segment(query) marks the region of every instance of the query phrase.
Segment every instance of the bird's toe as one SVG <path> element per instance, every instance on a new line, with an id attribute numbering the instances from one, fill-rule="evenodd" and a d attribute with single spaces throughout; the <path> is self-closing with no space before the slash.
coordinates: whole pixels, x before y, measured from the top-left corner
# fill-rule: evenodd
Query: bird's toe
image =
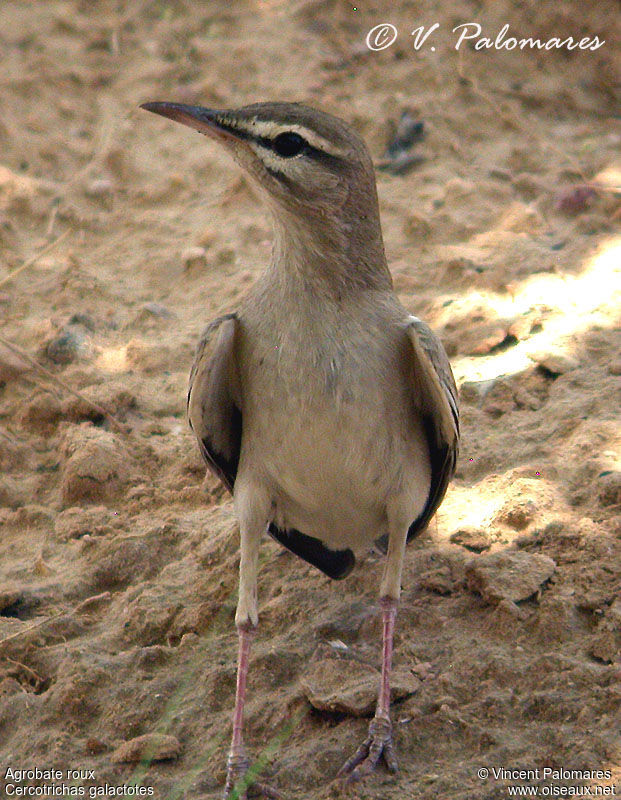
<path id="1" fill-rule="evenodd" d="M 271 786 L 261 783 L 252 782 L 249 786 L 243 778 L 241 780 L 234 782 L 230 790 L 226 790 L 222 800 L 284 800 L 284 796 Z"/>
<path id="2" fill-rule="evenodd" d="M 392 736 L 392 725 L 390 720 L 382 718 L 374 718 L 369 725 L 369 735 L 351 758 L 346 761 L 339 771 L 337 777 L 342 779 L 348 784 L 362 779 L 372 772 L 377 766 L 382 756 L 389 771 L 394 774 L 399 770 Z"/>
<path id="3" fill-rule="evenodd" d="M 284 800 L 283 795 L 270 786 L 256 780 L 257 774 L 246 755 L 229 755 L 227 771 L 227 777 L 223 796 L 223 800 L 254 800 L 258 798 L 262 800 Z"/>
<path id="4" fill-rule="evenodd" d="M 261 783 L 255 783 L 250 786 L 248 790 L 248 800 L 255 800 L 255 798 L 260 798 L 263 800 L 284 800 L 284 796 L 271 786 Z"/>

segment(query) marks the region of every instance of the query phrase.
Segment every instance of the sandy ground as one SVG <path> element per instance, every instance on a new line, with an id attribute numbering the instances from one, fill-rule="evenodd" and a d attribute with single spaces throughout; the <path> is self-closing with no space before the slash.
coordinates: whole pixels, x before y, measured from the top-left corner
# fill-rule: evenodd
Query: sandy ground
<path id="1" fill-rule="evenodd" d="M 220 797 L 234 692 L 237 538 L 230 500 L 203 468 L 184 418 L 186 382 L 195 342 L 206 322 L 235 304 L 270 257 L 270 219 L 236 166 L 217 147 L 183 128 L 136 109 L 141 101 L 163 99 L 226 107 L 267 99 L 298 99 L 345 117 L 361 132 L 379 163 L 403 110 L 424 123 L 426 136 L 411 149 L 416 161 L 406 174 L 377 173 L 388 258 L 403 305 L 432 324 L 444 340 L 460 384 L 463 436 L 458 472 L 437 518 L 408 552 L 395 653 L 397 695 L 393 709 L 401 771 L 395 778 L 380 770 L 349 794 L 356 798 L 477 800 L 507 797 L 511 781 L 494 777 L 493 768 L 540 770 L 525 783 L 555 797 L 583 788 L 620 794 L 621 476 L 618 459 L 621 358 L 618 128 L 614 129 L 615 2 L 469 2 L 414 4 L 287 2 L 16 2 L 1 6 L 0 225 L 0 779 L 7 793 L 45 783 L 113 796 L 133 784 L 149 787 L 160 800 Z M 261 621 L 251 665 L 246 741 L 254 754 L 268 750 L 267 775 L 287 798 L 332 799 L 343 792 L 331 779 L 365 734 L 378 674 L 380 647 L 376 593 L 381 562 L 371 552 L 348 580 L 336 584 L 266 540 L 259 587 Z M 596 51 L 454 50 L 454 25 L 475 20 L 492 39 L 506 22 L 522 36 L 601 36 L 607 43 Z M 400 29 L 396 45 L 371 53 L 363 43 L 368 29 L 384 21 Z M 432 49 L 413 50 L 409 30 L 439 21 Z M 17 780 L 6 770 L 59 768 L 62 778 Z M 605 771 L 573 780 L 542 772 L 561 769 Z"/>

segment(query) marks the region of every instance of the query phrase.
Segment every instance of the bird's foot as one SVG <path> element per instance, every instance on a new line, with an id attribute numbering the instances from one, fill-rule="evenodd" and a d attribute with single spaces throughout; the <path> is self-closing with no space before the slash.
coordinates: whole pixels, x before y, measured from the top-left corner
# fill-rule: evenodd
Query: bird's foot
<path id="1" fill-rule="evenodd" d="M 271 787 L 255 780 L 257 773 L 245 754 L 229 753 L 227 767 L 227 777 L 223 796 L 223 800 L 250 800 L 256 798 L 262 798 L 266 800 L 283 800 L 283 796 Z"/>
<path id="2" fill-rule="evenodd" d="M 398 766 L 392 739 L 392 725 L 389 719 L 381 717 L 374 717 L 369 726 L 369 735 L 351 758 L 346 761 L 339 771 L 337 777 L 342 778 L 347 784 L 364 778 L 375 769 L 382 756 L 389 771 L 395 774 L 398 770 Z"/>

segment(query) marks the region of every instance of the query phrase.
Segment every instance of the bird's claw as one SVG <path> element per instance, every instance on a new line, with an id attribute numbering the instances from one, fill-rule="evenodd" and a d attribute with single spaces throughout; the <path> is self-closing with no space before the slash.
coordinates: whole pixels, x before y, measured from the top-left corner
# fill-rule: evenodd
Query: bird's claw
<path id="1" fill-rule="evenodd" d="M 254 780 L 249 759 L 245 754 L 239 754 L 229 753 L 227 765 L 227 777 L 223 796 L 223 800 L 254 800 L 254 798 L 262 798 L 266 800 L 284 800 L 283 795 L 267 785 Z"/>
<path id="2" fill-rule="evenodd" d="M 339 771 L 337 777 L 343 778 L 346 783 L 355 782 L 365 777 L 375 769 L 382 756 L 389 771 L 394 774 L 399 770 L 392 738 L 392 725 L 389 719 L 381 717 L 374 717 L 369 726 L 369 735 L 351 758 L 346 761 Z"/>

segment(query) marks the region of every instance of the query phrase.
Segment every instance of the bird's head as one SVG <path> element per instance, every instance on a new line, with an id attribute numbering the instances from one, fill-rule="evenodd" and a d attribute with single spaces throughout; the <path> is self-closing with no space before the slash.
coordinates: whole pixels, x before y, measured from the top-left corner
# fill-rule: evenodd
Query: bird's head
<path id="1" fill-rule="evenodd" d="M 288 232 L 298 230 L 306 248 L 312 245 L 345 255 L 360 250 L 380 261 L 384 261 L 373 164 L 366 146 L 356 132 L 343 121 L 326 113 L 298 103 L 278 102 L 257 103 L 234 110 L 219 110 L 168 102 L 148 102 L 140 107 L 191 127 L 221 143 L 266 194 L 276 218 Z"/>
<path id="2" fill-rule="evenodd" d="M 186 125 L 218 141 L 228 149 L 239 164 L 249 172 L 263 189 L 280 204 L 298 209 L 305 207 L 311 210 L 327 205 L 342 206 L 352 184 L 373 181 L 373 167 L 365 144 L 355 132 L 340 119 L 298 103 L 273 102 L 252 104 L 235 110 L 222 111 L 168 102 L 149 102 L 140 107 Z"/>

